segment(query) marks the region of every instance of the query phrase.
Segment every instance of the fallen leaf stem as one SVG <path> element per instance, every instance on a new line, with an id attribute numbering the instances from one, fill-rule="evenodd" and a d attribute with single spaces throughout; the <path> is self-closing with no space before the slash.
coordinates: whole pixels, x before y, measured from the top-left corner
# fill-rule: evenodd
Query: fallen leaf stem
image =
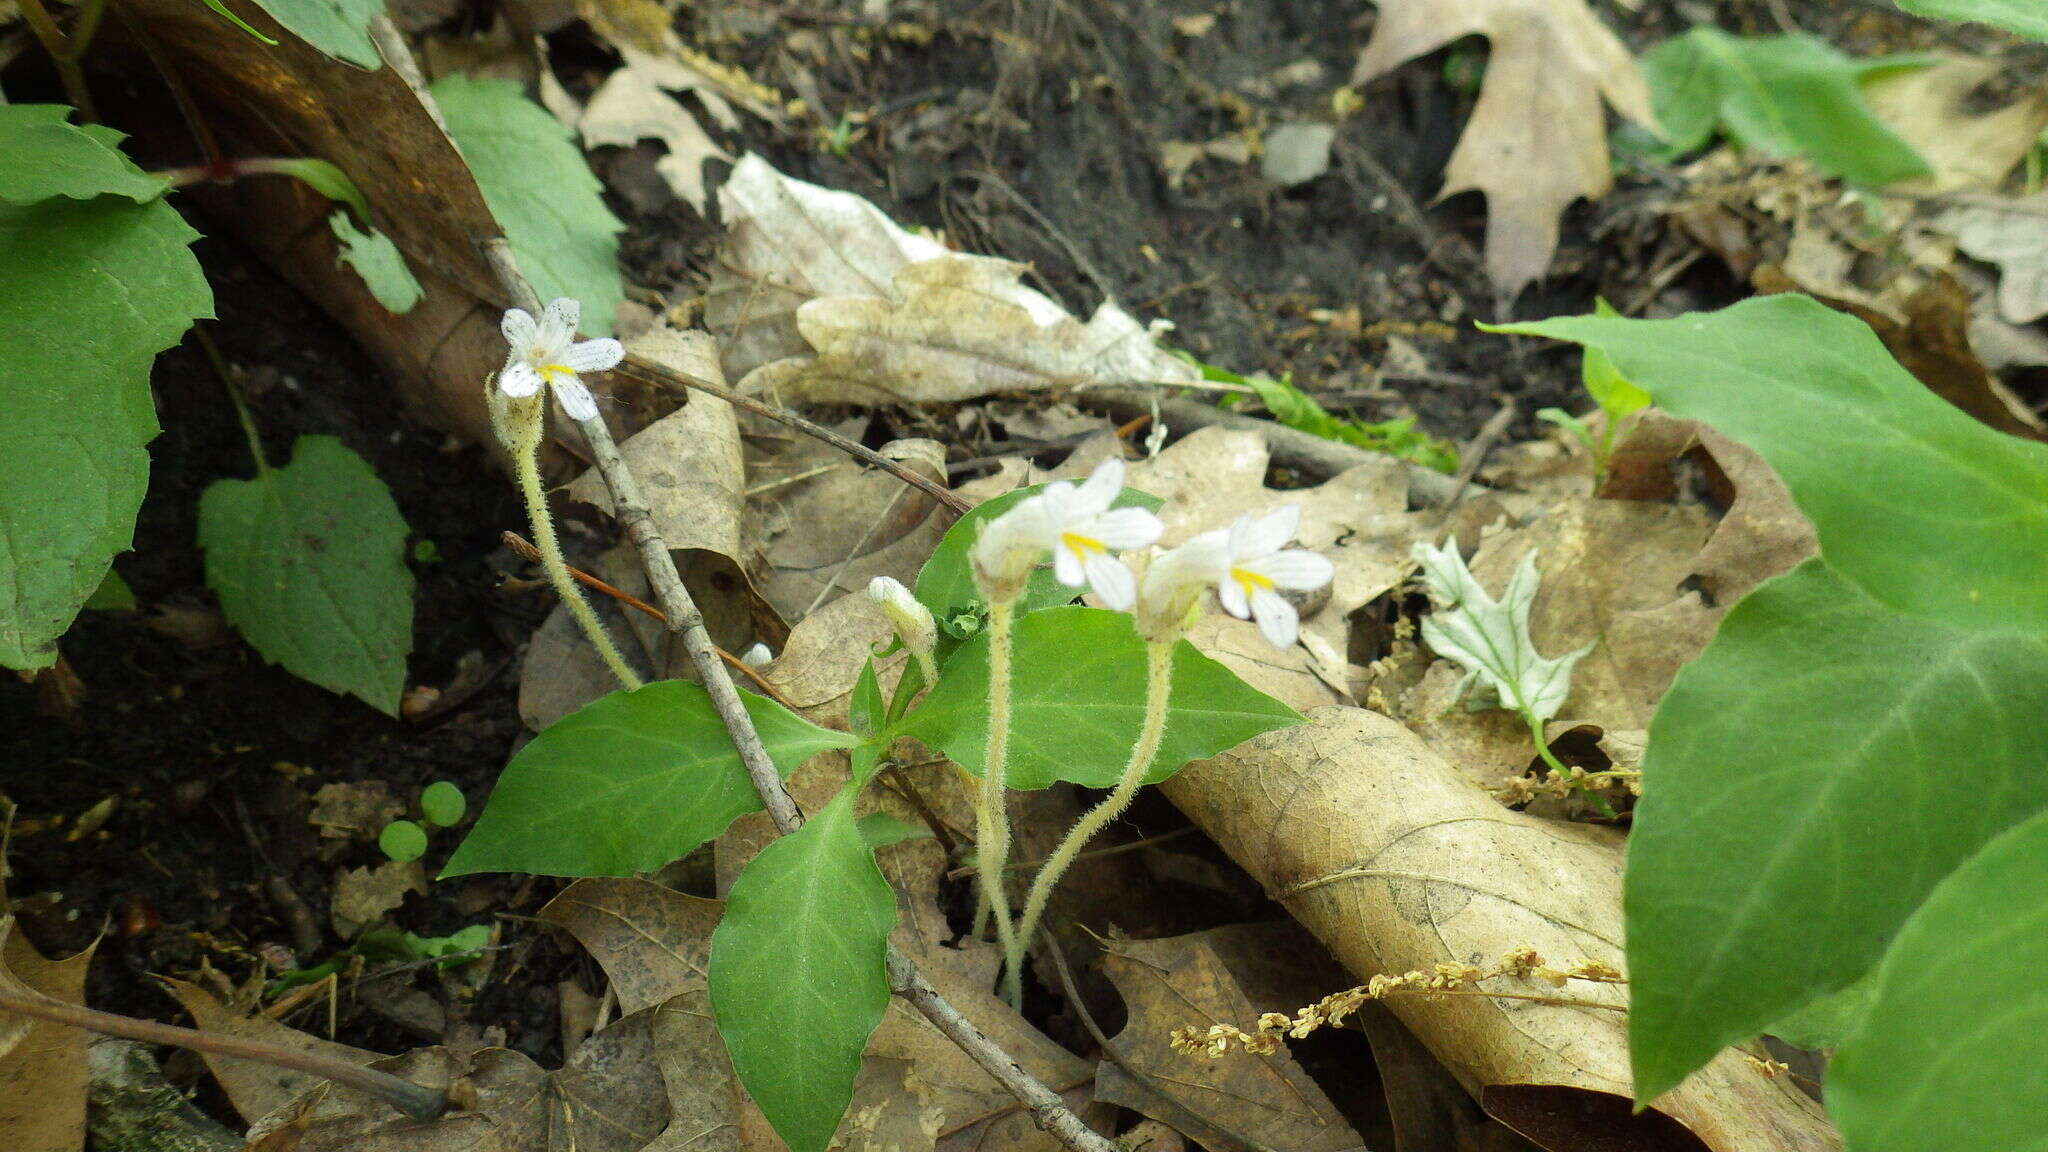
<path id="1" fill-rule="evenodd" d="M 1028 893 L 1016 941 L 1033 940 L 1054 888 L 1085 846 L 1129 807 L 1158 753 L 1166 724 L 1171 690 L 1172 654 L 1177 638 L 1147 641 L 1146 650 L 1147 673 L 1145 705 L 1141 728 L 1119 781 L 1109 795 L 1079 818 L 1040 869 Z M 1011 970 L 1021 969 L 1022 946 L 1015 946 L 1008 959 Z"/>
<path id="2" fill-rule="evenodd" d="M 207 1054 L 244 1059 L 303 1072 L 375 1095 L 416 1120 L 433 1120 L 448 1108 L 444 1092 L 387 1073 L 339 1059 L 253 1040 L 128 1017 L 0 988 L 0 1010 L 102 1034 L 147 1043 L 185 1048 Z"/>
<path id="3" fill-rule="evenodd" d="M 97 122 L 98 116 L 80 64 L 80 58 L 103 9 L 103 4 L 96 2 L 89 5 L 87 14 L 71 37 L 64 33 L 40 0 L 20 0 L 18 7 L 23 18 L 52 61 L 68 99 L 87 122 Z"/>
<path id="4" fill-rule="evenodd" d="M 602 417 L 580 422 L 593 462 L 612 495 L 615 518 L 639 550 L 655 599 L 665 612 L 668 632 L 679 636 L 772 822 L 785 836 L 803 825 L 803 816 L 786 789 L 709 636 L 700 614 Z M 1016 1060 L 953 1007 L 892 944 L 886 952 L 886 974 L 892 992 L 902 997 L 1032 1112 L 1036 1124 L 1073 1152 L 1122 1152 L 1118 1145 L 1087 1127 L 1057 1094 L 1023 1070 Z M 520 272 L 504 237 L 482 239 L 483 253 L 512 302 L 533 312 L 539 300 Z M 793 421 L 716 385 L 699 389 L 787 423 Z M 689 386 L 681 375 L 663 367 L 642 377 L 665 383 L 671 379 Z M 966 502 L 940 488 L 944 502 L 956 509 Z M 372 30 L 390 29 L 389 18 L 379 15 Z M 926 489 L 926 478 L 909 474 L 905 480 Z M 401 41 L 385 48 L 387 56 L 404 50 Z M 624 365 L 648 364 L 629 354 Z M 406 53 L 405 63 L 415 74 L 417 69 Z M 874 455 L 861 450 L 862 460 Z"/>

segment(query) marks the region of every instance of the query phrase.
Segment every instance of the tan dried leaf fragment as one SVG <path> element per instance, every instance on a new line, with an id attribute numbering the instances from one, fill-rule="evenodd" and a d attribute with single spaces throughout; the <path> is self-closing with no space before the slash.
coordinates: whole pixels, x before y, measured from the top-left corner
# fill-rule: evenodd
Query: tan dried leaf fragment
<path id="1" fill-rule="evenodd" d="M 1485 249 L 1487 270 L 1502 293 L 1512 295 L 1545 272 L 1558 243 L 1560 214 L 1575 198 L 1599 198 L 1612 187 L 1602 99 L 1631 121 L 1648 126 L 1656 124 L 1647 85 L 1626 46 L 1579 0 L 1379 0 L 1379 22 L 1354 71 L 1353 82 L 1359 85 L 1466 35 L 1484 35 L 1492 42 L 1492 52 L 1474 112 L 1448 164 L 1442 196 L 1475 189 L 1486 195 L 1490 214 Z"/>
<path id="2" fill-rule="evenodd" d="M 82 1148 L 85 1139 L 88 1074 L 86 1052 L 89 1034 L 75 1028 L 0 1012 L 0 1133 L 5 1133 L 8 1148 Z M 83 1005 L 86 974 L 94 947 L 57 961 L 47 960 L 21 935 L 12 915 L 0 917 L 0 985 L 12 994 L 43 997 Z"/>

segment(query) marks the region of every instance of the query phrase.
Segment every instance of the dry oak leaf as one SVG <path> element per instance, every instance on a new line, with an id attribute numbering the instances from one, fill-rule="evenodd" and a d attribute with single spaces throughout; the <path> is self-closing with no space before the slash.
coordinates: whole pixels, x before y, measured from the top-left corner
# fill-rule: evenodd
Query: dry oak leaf
<path id="1" fill-rule="evenodd" d="M 87 1046 L 91 1035 L 79 1029 L 0 1012 L 0 1132 L 5 1134 L 5 1147 L 23 1152 L 54 1152 L 82 1148 L 85 1140 L 88 1081 Z M 60 961 L 44 959 L 20 932 L 12 915 L 0 917 L 0 985 L 9 992 L 83 1005 L 86 975 L 96 944 Z"/>
<path id="2" fill-rule="evenodd" d="M 1160 786 L 1166 795 L 1258 880 L 1360 980 L 1448 963 L 1491 965 L 1512 947 L 1531 946 L 1553 961 L 1622 963 L 1621 837 L 1609 830 L 1544 820 L 1505 810 L 1397 722 L 1367 710 L 1335 707 L 1312 712 L 1307 724 L 1267 734 L 1221 756 L 1192 764 Z M 1650 1105 L 1654 1111 L 1631 1116 L 1626 1017 L 1610 1010 L 1461 996 L 1439 999 L 1396 997 L 1386 1003 L 1492 1115 L 1527 1132 L 1541 1110 L 1604 1101 L 1596 1124 L 1562 1147 L 1644 1147 L 1675 1118 L 1713 1152 L 1826 1152 L 1841 1145 L 1816 1104 L 1784 1079 L 1766 1080 L 1731 1049 Z M 1623 986 L 1573 987 L 1577 998 L 1624 1005 Z M 1537 992 L 1502 977 L 1498 990 Z"/>
<path id="3" fill-rule="evenodd" d="M 465 1105 L 425 1124 L 404 1116 L 380 1098 L 327 1082 L 260 1120 L 249 1132 L 250 1152 L 639 1152 L 664 1132 L 670 1116 L 651 1038 L 652 1012 L 629 1015 L 587 1038 L 564 1069 L 547 1073 L 522 1052 L 490 1047 L 466 1054 L 438 1046 L 379 1062 L 376 1067 L 416 1083 L 452 1092 Z"/>
<path id="4" fill-rule="evenodd" d="M 1486 195 L 1490 214 L 1485 249 L 1487 271 L 1500 291 L 1511 296 L 1545 272 L 1558 243 L 1560 214 L 1574 199 L 1604 196 L 1612 184 L 1602 100 L 1639 125 L 1655 126 L 1648 87 L 1629 51 L 1581 0 L 1379 0 L 1379 20 L 1353 74 L 1353 83 L 1362 84 L 1468 34 L 1488 36 L 1493 47 L 1475 108 L 1447 167 L 1441 196 L 1477 189 Z"/>
<path id="5" fill-rule="evenodd" d="M 304 1033 L 261 1013 L 251 1014 L 239 1005 L 231 1004 L 201 985 L 166 977 L 158 978 L 192 1017 L 197 1030 L 268 1043 L 364 1065 L 383 1059 L 381 1055 Z M 208 1068 L 244 1119 L 253 1123 L 285 1106 L 326 1081 L 318 1075 L 233 1057 L 202 1053 Z"/>
<path id="6" fill-rule="evenodd" d="M 1259 1146 L 1296 1152 L 1342 1152 L 1363 1148 L 1363 1141 L 1285 1048 L 1263 1056 L 1237 1049 L 1219 1058 L 1191 1060 L 1171 1047 L 1169 1038 L 1176 1028 L 1252 1020 L 1259 1010 L 1213 947 L 1206 932 L 1160 940 L 1108 942 L 1103 968 L 1125 1001 L 1129 1022 L 1112 1043 L 1120 1060 L 1105 1059 L 1098 1070 L 1098 1096 L 1178 1128 L 1215 1152 L 1245 1152 Z"/>

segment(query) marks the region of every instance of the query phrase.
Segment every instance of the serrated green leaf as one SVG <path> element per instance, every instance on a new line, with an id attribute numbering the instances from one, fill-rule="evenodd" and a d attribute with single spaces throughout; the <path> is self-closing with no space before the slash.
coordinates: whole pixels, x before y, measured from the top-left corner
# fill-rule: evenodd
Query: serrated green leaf
<path id="1" fill-rule="evenodd" d="M 1013 490 L 976 506 L 953 523 L 919 572 L 913 593 L 932 613 L 940 628 L 939 655 L 942 660 L 956 642 L 979 632 L 987 610 L 975 585 L 968 555 L 983 524 L 1044 489 L 1043 484 Z M 1014 611 L 1018 616 L 1074 601 L 1080 591 L 1059 584 L 1048 563 L 1034 571 Z M 1124 488 L 1112 507 L 1139 507 L 1155 511 L 1163 504 L 1159 498 L 1135 489 Z M 974 621 L 972 630 L 959 626 L 962 619 Z"/>
<path id="2" fill-rule="evenodd" d="M 760 803 L 724 727 L 700 685 L 662 680 L 632 691 L 613 692 L 549 726 L 515 755 L 498 780 L 476 823 L 441 874 L 445 877 L 482 872 L 521 872 L 565 876 L 627 876 L 661 867 L 722 832 L 735 817 L 760 809 Z M 814 753 L 854 745 L 855 738 L 812 725 L 771 700 L 743 692 L 741 698 L 775 764 L 785 775 Z"/>
<path id="3" fill-rule="evenodd" d="M 1064 780 L 1098 789 L 1116 785 L 1143 722 L 1146 672 L 1145 646 L 1126 614 L 1079 606 L 1048 608 L 1017 619 L 1014 630 L 1009 786 L 1029 791 Z M 1264 732 L 1302 722 L 1302 716 L 1247 684 L 1183 640 L 1175 646 L 1169 709 L 1164 736 L 1146 782 L 1162 781 L 1190 761 L 1210 757 Z M 962 645 L 943 666 L 937 686 L 899 724 L 897 734 L 921 739 L 978 776 L 982 770 L 988 719 L 988 646 L 985 634 Z"/>
<path id="4" fill-rule="evenodd" d="M 567 129 L 511 81 L 454 74 L 436 81 L 431 88 L 451 135 L 470 166 L 489 209 L 502 226 L 522 271 L 543 301 L 566 295 L 582 303 L 582 331 L 592 335 L 610 335 L 623 289 L 617 262 L 617 234 L 624 226 L 604 205 L 599 184 Z"/>
<path id="5" fill-rule="evenodd" d="M 2002 28 L 2018 35 L 2048 42 L 2048 7 L 2039 0 L 1899 0 L 1899 8 L 1921 16 L 1958 21 L 1978 22 Z"/>
<path id="6" fill-rule="evenodd" d="M 302 436 L 295 444 L 289 465 L 261 470 L 255 480 L 220 480 L 209 486 L 200 501 L 198 540 L 205 553 L 206 582 L 218 594 L 224 614 L 262 656 L 299 677 L 336 692 L 350 694 L 395 717 L 412 643 L 412 577 L 404 562 L 406 526 L 387 488 L 367 463 L 332 436 Z"/>
<path id="7" fill-rule="evenodd" d="M 104 578 L 115 554 L 129 546 L 148 475 L 147 443 L 158 433 L 148 376 L 155 354 L 175 343 L 194 319 L 212 315 L 211 291 L 188 246 L 198 235 L 161 199 L 142 205 L 112 195 L 85 201 L 59 197 L 28 206 L 0 206 L 0 339 L 10 354 L 0 374 L 0 596 L 0 666 L 41 667 L 55 659 L 55 642 Z"/>
<path id="8" fill-rule="evenodd" d="M 864 1047 L 885 1013 L 890 995 L 884 961 L 888 938 L 897 918 L 896 900 L 853 816 L 854 790 L 849 787 L 799 830 L 770 844 L 746 867 L 732 887 L 724 916 L 713 936 L 708 966 L 710 1001 L 740 1082 L 792 1152 L 825 1152 L 851 1096 Z"/>
<path id="9" fill-rule="evenodd" d="M 1572 317 L 1503 326 L 1496 330 L 1554 337 L 1605 348 L 1621 371 L 1675 416 L 1700 419 L 1762 454 L 1817 530 L 1822 555 L 1835 571 L 1881 602 L 1908 614 L 1971 628 L 2048 630 L 2048 582 L 2041 575 L 2048 552 L 2048 446 L 1996 433 L 1939 398 L 1897 364 L 1865 324 L 1797 294 L 1781 294 L 1744 301 L 1722 311 L 1655 320 Z M 1967 560 L 1957 557 L 1967 539 Z"/>
<path id="10" fill-rule="evenodd" d="M 1718 131 L 1746 147 L 1773 157 L 1807 156 L 1821 172 L 1861 185 L 1880 186 L 1928 173 L 1925 160 L 1875 118 L 1864 101 L 1857 83 L 1873 67 L 1916 66 L 1924 61 L 1858 62 L 1818 39 L 1803 34 L 1739 38 L 1710 26 L 1699 26 L 1652 49 L 1640 61 L 1667 144 L 1650 152 L 1668 161 L 1706 145 Z"/>
<path id="11" fill-rule="evenodd" d="M 388 311 L 399 314 L 410 311 L 423 296 L 423 291 L 392 239 L 384 233 L 357 229 L 344 210 L 337 209 L 329 218 L 330 226 L 342 249 L 338 260 L 356 271 L 377 301 Z"/>
<path id="12" fill-rule="evenodd" d="M 2048 985 L 2041 979 L 2048 963 L 2048 813 L 2038 813 L 1994 839 L 1939 884 L 1902 928 L 1877 973 L 1864 1023 L 1842 1045 L 1827 1073 L 1827 1105 L 1850 1147 L 1859 1152 L 2035 1152 L 2048 1147 L 2048 1046 Z"/>
<path id="13" fill-rule="evenodd" d="M 368 32 L 370 21 L 384 11 L 384 0 L 253 0 L 283 27 L 326 55 L 373 71 L 381 66 L 383 60 Z M 224 9 L 216 8 L 260 38 L 264 38 Z"/>
<path id="14" fill-rule="evenodd" d="M 54 197 L 89 199 L 102 195 L 116 195 L 144 204 L 156 199 L 166 190 L 167 182 L 144 172 L 116 147 L 122 134 L 97 126 L 77 126 L 66 122 L 72 109 L 58 105 L 0 105 L 0 186 L 0 202 L 17 205 L 33 204 Z"/>
<path id="15" fill-rule="evenodd" d="M 2040 718 L 2048 715 L 2048 636 L 2023 624 L 1973 629 L 1892 612 L 1816 560 L 1761 586 L 1733 609 L 1705 651 L 1681 671 L 1652 721 L 1626 875 L 1627 948 L 1632 986 L 1631 1033 L 1638 1099 L 1652 1099 L 1727 1044 L 1743 1041 L 1864 975 L 1935 885 L 1995 835 L 2048 804 L 2048 745 Z"/>

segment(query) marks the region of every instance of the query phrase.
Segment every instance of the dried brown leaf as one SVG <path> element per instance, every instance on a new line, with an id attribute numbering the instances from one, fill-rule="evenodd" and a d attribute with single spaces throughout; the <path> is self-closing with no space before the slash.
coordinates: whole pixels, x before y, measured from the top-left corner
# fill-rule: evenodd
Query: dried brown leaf
<path id="1" fill-rule="evenodd" d="M 91 1035 L 79 1029 L 0 1012 L 0 1133 L 6 1134 L 6 1147 L 24 1152 L 74 1152 L 85 1144 L 88 1079 L 87 1046 Z M 0 986 L 15 994 L 35 995 L 75 1005 L 83 1005 L 87 972 L 96 944 L 62 960 L 47 960 L 23 937 L 13 916 L 0 916 Z"/>
<path id="2" fill-rule="evenodd" d="M 1353 74 L 1359 85 L 1466 35 L 1486 35 L 1493 45 L 1478 101 L 1447 167 L 1442 196 L 1473 189 L 1486 194 L 1490 214 L 1486 243 L 1486 266 L 1497 288 L 1510 296 L 1545 272 L 1558 243 L 1560 215 L 1575 198 L 1599 198 L 1611 188 L 1603 99 L 1625 118 L 1647 126 L 1655 123 L 1647 85 L 1627 48 L 1581 0 L 1379 0 L 1379 20 Z"/>
<path id="3" fill-rule="evenodd" d="M 1431 968 L 1438 963 L 1492 964 L 1511 947 L 1532 946 L 1553 962 L 1623 963 L 1619 835 L 1606 830 L 1547 821 L 1504 810 L 1397 722 L 1364 709 L 1328 708 L 1312 713 L 1309 724 L 1268 734 L 1219 757 L 1190 766 L 1161 786 L 1164 792 L 1326 944 L 1357 978 Z M 1611 1011 L 1463 996 L 1437 1000 L 1397 997 L 1388 1004 L 1471 1093 L 1499 1085 L 1553 1085 L 1624 1098 L 1579 1145 L 1651 1131 L 1657 1120 L 1631 1118 L 1625 1016 Z M 1731 1050 L 1652 1105 L 1690 1128 L 1714 1152 L 1818 1152 L 1840 1146 L 1815 1104 L 1786 1082 L 1765 1080 Z M 1574 987 L 1574 996 L 1624 1004 L 1622 987 Z"/>
<path id="4" fill-rule="evenodd" d="M 1899 69 L 1875 74 L 1861 83 L 1862 96 L 1871 113 L 1926 161 L 1933 175 L 1898 185 L 1901 190 L 1946 194 L 1963 188 L 1996 189 L 2025 156 L 2048 126 L 2048 94 L 2036 89 L 2023 89 L 2015 99 L 1987 112 L 1981 107 L 1984 87 L 2001 75 L 2006 63 L 1998 59 L 1950 55 L 1929 67 Z"/>
<path id="5" fill-rule="evenodd" d="M 1125 1001 L 1129 1023 L 1113 1041 L 1119 1060 L 1105 1060 L 1098 1075 L 1098 1096 L 1175 1126 L 1217 1152 L 1244 1152 L 1261 1147 L 1298 1152 L 1336 1152 L 1363 1147 L 1361 1140 L 1319 1087 L 1284 1049 L 1264 1056 L 1237 1049 L 1218 1059 L 1194 1059 L 1173 1050 L 1168 1040 L 1175 1028 L 1253 1020 L 1261 1009 L 1245 993 L 1204 934 L 1149 941 L 1120 940 L 1109 943 L 1102 966 Z"/>
<path id="6" fill-rule="evenodd" d="M 376 1063 L 377 1068 L 442 1091 L 459 1081 L 452 1095 L 469 1103 L 425 1124 L 402 1115 L 381 1099 L 327 1082 L 267 1116 L 250 1129 L 251 1147 L 271 1152 L 638 1152 L 663 1133 L 669 1119 L 665 1090 L 656 1066 L 651 1033 L 652 1013 L 643 1012 L 623 1018 L 589 1037 L 564 1069 L 546 1073 L 521 1052 L 489 1047 L 466 1055 L 438 1046 Z"/>
<path id="7" fill-rule="evenodd" d="M 316 1037 L 229 1003 L 204 986 L 171 978 L 159 977 L 165 987 L 191 1015 L 197 1030 L 249 1039 L 365 1065 L 385 1058 L 378 1054 Z M 208 1068 L 243 1118 L 253 1124 L 325 1082 L 320 1076 L 245 1059 L 202 1053 Z"/>
<path id="8" fill-rule="evenodd" d="M 415 858 L 409 861 L 394 861 L 342 871 L 336 878 L 331 899 L 331 917 L 334 928 L 343 939 L 353 939 L 362 929 L 375 923 L 387 913 L 400 907 L 409 893 L 427 893 L 427 879 L 424 866 Z"/>

